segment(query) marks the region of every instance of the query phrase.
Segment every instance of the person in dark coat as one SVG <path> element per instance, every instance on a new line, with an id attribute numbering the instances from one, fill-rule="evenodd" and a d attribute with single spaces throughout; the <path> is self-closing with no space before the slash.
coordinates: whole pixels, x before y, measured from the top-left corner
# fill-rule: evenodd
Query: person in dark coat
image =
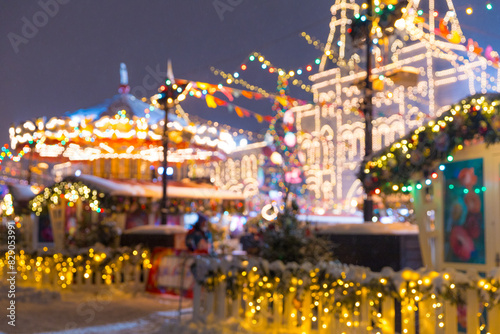
<path id="1" fill-rule="evenodd" d="M 210 248 L 210 244 L 209 237 L 208 233 L 206 231 L 208 222 L 208 218 L 202 214 L 198 214 L 198 219 L 197 221 L 188 232 L 186 236 L 185 242 L 187 247 L 190 251 L 195 251 L 208 252 Z"/>

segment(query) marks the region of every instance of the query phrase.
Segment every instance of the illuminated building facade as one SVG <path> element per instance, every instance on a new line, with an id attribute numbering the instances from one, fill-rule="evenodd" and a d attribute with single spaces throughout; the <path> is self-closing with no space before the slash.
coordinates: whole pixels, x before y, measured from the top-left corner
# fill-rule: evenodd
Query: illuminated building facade
<path id="1" fill-rule="evenodd" d="M 374 116 L 373 149 L 378 151 L 398 138 L 438 116 L 452 104 L 469 95 L 493 91 L 500 92 L 498 54 L 490 49 L 484 56 L 476 42 L 464 38 L 452 0 L 437 0 L 419 1 L 410 1 L 401 20 L 396 21 L 394 31 L 386 38 L 375 22 L 372 30 L 374 67 L 372 71 Z M 305 155 L 304 174 L 307 185 L 308 212 L 351 213 L 355 211 L 363 193 L 361 182 L 355 177 L 364 154 L 364 142 L 365 128 L 362 110 L 366 72 L 364 62 L 366 50 L 353 47 L 349 31 L 352 18 L 363 14 L 363 7 L 353 0 L 336 0 L 331 9 L 332 17 L 328 39 L 324 46 L 318 73 L 311 76 L 314 103 L 292 108 L 295 114 L 298 144 Z M 228 161 L 212 162 L 211 176 L 216 185 L 227 189 L 235 187 L 245 189 L 245 184 L 258 184 L 258 175 L 254 169 L 247 169 L 243 161 L 258 161 L 257 165 L 263 165 L 261 151 L 233 155 Z M 375 1 L 375 5 L 386 6 L 397 2 L 390 0 Z M 259 190 L 249 186 L 247 195 L 257 194 Z M 310 45 L 315 40 L 303 32 Z"/>

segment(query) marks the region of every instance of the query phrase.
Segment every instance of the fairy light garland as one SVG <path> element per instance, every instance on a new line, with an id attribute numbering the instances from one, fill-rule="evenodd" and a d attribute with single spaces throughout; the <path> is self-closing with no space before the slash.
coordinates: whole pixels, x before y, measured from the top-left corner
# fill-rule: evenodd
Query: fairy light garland
<path id="1" fill-rule="evenodd" d="M 242 86 L 249 90 L 262 94 L 264 97 L 268 98 L 272 95 L 271 94 L 262 88 L 255 85 L 253 85 L 249 83 L 243 79 L 234 77 L 233 74 L 224 72 L 224 71 L 211 67 L 211 70 L 214 75 L 216 75 L 220 76 L 225 79 L 227 84 L 232 84 L 232 83 L 241 85 Z"/>
<path id="2" fill-rule="evenodd" d="M 295 77 L 302 75 L 304 71 L 309 72 L 312 70 L 312 64 L 309 64 L 304 67 L 304 70 L 302 67 L 295 70 L 290 70 L 288 71 L 282 68 L 274 66 L 270 61 L 265 58 L 265 56 L 258 52 L 253 52 L 247 59 L 251 62 L 257 62 L 261 63 L 261 68 L 268 71 L 270 73 L 276 73 L 280 76 L 286 79 L 290 79 L 290 83 L 302 89 L 307 92 L 311 92 L 311 86 L 305 83 L 301 80 Z M 247 67 L 245 62 L 241 66 L 242 69 Z M 319 58 L 315 60 L 315 64 L 319 64 Z M 239 72 L 235 72 L 239 76 Z M 231 77 L 234 78 L 234 76 Z"/>
<path id="3" fill-rule="evenodd" d="M 193 271 L 197 282 L 209 291 L 214 291 L 219 284 L 226 283 L 226 296 L 233 299 L 242 297 L 245 303 L 245 321 L 252 326 L 262 325 L 265 317 L 272 312 L 270 305 L 274 299 L 290 305 L 290 314 L 285 314 L 290 320 L 293 326 L 299 326 L 305 322 L 320 323 L 325 330 L 330 324 L 325 318 L 333 316 L 335 321 L 349 328 L 361 327 L 359 319 L 363 303 L 367 303 L 370 320 L 366 330 L 383 332 L 386 321 L 382 306 L 388 298 L 393 298 L 400 302 L 401 308 L 403 332 L 415 326 L 415 311 L 426 312 L 421 315 L 434 320 L 439 328 L 446 327 L 445 302 L 459 307 L 465 303 L 469 291 L 474 290 L 478 294 L 480 304 L 489 310 L 500 303 L 500 283 L 498 279 L 499 271 L 493 272 L 486 277 L 468 275 L 452 270 L 442 272 L 405 270 L 396 272 L 387 267 L 381 272 L 373 272 L 366 268 L 350 265 L 326 263 L 311 264 L 307 263 L 300 265 L 293 263 L 284 264 L 280 261 L 269 263 L 265 259 L 238 260 L 227 263 L 223 260 L 207 261 L 198 258 Z M 485 328 L 485 322 L 481 320 L 481 327 Z"/>
<path id="4" fill-rule="evenodd" d="M 57 205 L 66 202 L 69 207 L 74 206 L 78 200 L 87 201 L 91 210 L 99 213 L 104 210 L 101 207 L 101 200 L 105 197 L 104 193 L 98 191 L 87 186 L 81 182 L 68 182 L 64 181 L 55 184 L 54 186 L 45 188 L 43 191 L 30 201 L 29 206 L 32 211 L 38 216 L 39 216 L 46 210 L 48 205 Z"/>
<path id="5" fill-rule="evenodd" d="M 486 95 L 476 95 L 463 100 L 442 114 L 438 119 L 429 121 L 426 126 L 421 126 L 411 133 L 401 139 L 371 158 L 358 174 L 363 183 L 376 194 L 383 192 L 390 193 L 402 191 L 409 192 L 413 190 L 413 186 L 408 183 L 411 177 L 419 172 L 423 173 L 426 186 L 430 186 L 433 180 L 438 177 L 437 170 L 441 168 L 438 163 L 444 160 L 453 162 L 453 155 L 456 150 L 462 150 L 472 139 L 480 139 L 489 144 L 500 142 L 500 112 L 499 108 L 500 100 L 500 94 L 488 94 Z M 414 186 L 419 190 L 423 187 L 422 183 L 418 183 Z"/>
<path id="6" fill-rule="evenodd" d="M 88 280 L 94 280 L 93 275 L 101 278 L 105 285 L 109 285 L 117 280 L 116 272 L 127 266 L 140 266 L 144 269 L 149 269 L 153 266 L 150 261 L 151 255 L 149 251 L 145 249 L 134 249 L 116 250 L 107 248 L 100 251 L 96 249 L 90 248 L 87 252 L 76 255 L 72 254 L 53 253 L 45 247 L 40 252 L 29 253 L 24 250 L 20 250 L 16 255 L 17 273 L 22 281 L 27 281 L 32 278 L 35 284 L 43 284 L 45 280 L 50 281 L 53 277 L 57 278 L 55 288 L 64 289 L 70 288 L 71 285 L 84 283 Z M 4 268 L 9 267 L 7 252 L 0 262 L 0 275 L 4 272 Z M 76 282 L 79 275 L 83 282 Z"/>

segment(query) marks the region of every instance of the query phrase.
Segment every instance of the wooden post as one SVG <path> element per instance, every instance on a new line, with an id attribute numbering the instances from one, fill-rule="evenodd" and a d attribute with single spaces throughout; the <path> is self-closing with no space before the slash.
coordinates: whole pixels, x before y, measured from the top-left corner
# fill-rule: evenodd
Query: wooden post
<path id="1" fill-rule="evenodd" d="M 390 297 L 385 297 L 382 301 L 382 324 L 381 328 L 383 333 L 386 334 L 394 334 L 395 332 L 395 302 L 394 298 Z"/>
<path id="2" fill-rule="evenodd" d="M 291 329 L 293 328 L 293 324 L 296 319 L 298 315 L 294 312 L 293 301 L 293 294 L 288 291 L 287 291 L 284 297 L 284 328 Z"/>
<path id="3" fill-rule="evenodd" d="M 216 301 L 215 308 L 216 306 L 215 312 L 216 320 L 221 321 L 219 320 L 224 320 L 226 315 L 226 282 L 227 281 L 223 280 L 216 285 L 215 292 L 215 303 Z"/>
<path id="4" fill-rule="evenodd" d="M 76 278 L 74 284 L 75 284 L 79 287 L 81 287 L 83 283 L 84 278 L 83 277 L 83 267 L 78 267 L 76 273 Z"/>
<path id="5" fill-rule="evenodd" d="M 415 324 L 416 326 L 415 317 L 415 311 L 413 310 L 414 304 L 413 299 L 409 298 L 404 298 L 406 299 L 401 302 L 401 324 L 403 333 L 408 334 L 415 334 Z"/>
<path id="6" fill-rule="evenodd" d="M 140 281 L 141 270 L 140 265 L 135 265 L 133 269 L 133 275 L 134 283 L 135 287 L 139 287 L 141 282 Z"/>
<path id="7" fill-rule="evenodd" d="M 480 334 L 479 325 L 480 327 L 478 315 L 479 309 L 479 299 L 478 294 L 476 289 L 468 289 L 466 295 L 466 309 L 467 327 L 466 334 Z"/>
<path id="8" fill-rule="evenodd" d="M 196 282 L 193 288 L 193 313 L 192 318 L 194 322 L 197 322 L 201 320 L 201 296 L 202 286 L 197 283 Z"/>
<path id="9" fill-rule="evenodd" d="M 206 320 L 210 322 L 213 321 L 215 300 L 214 295 L 215 297 L 214 291 L 207 291 L 206 294 L 206 303 L 204 309 L 204 316 Z"/>
<path id="10" fill-rule="evenodd" d="M 240 308 L 241 308 L 242 292 L 240 291 L 236 291 L 236 294 L 235 299 L 232 300 L 231 305 L 232 309 L 231 316 L 237 320 L 239 320 Z"/>
<path id="11" fill-rule="evenodd" d="M 302 320 L 301 329 L 303 333 L 310 333 L 312 328 L 311 317 L 312 310 L 311 307 L 312 300 L 311 296 L 311 292 L 312 291 L 308 290 L 304 293 L 304 298 L 302 304 L 301 310 L 301 314 Z"/>
<path id="12" fill-rule="evenodd" d="M 500 305 L 498 304 L 488 309 L 488 331 L 491 333 L 500 333 Z"/>
<path id="13" fill-rule="evenodd" d="M 444 318 L 445 320 L 444 325 L 444 333 L 447 334 L 456 334 L 458 331 L 458 324 L 457 309 L 456 305 L 455 305 L 448 301 L 444 301 Z"/>
<path id="14" fill-rule="evenodd" d="M 361 294 L 360 315 L 360 323 L 361 333 L 366 333 L 367 329 L 371 324 L 370 317 L 370 309 L 367 296 L 368 294 L 368 289 L 364 286 L 361 290 Z"/>
<path id="15" fill-rule="evenodd" d="M 276 330 L 277 329 L 281 328 L 282 324 L 283 316 L 283 298 L 279 296 L 281 295 L 279 293 L 275 292 L 273 294 L 273 326 Z"/>
<path id="16" fill-rule="evenodd" d="M 436 313 L 433 307 L 435 300 L 431 299 L 426 299 L 418 303 L 419 311 L 419 329 L 420 333 L 436 334 Z"/>
<path id="17" fill-rule="evenodd" d="M 269 314 L 268 307 L 269 309 L 268 299 L 266 295 L 264 294 L 262 297 L 262 301 L 259 303 L 260 307 L 260 315 L 261 319 L 260 324 L 260 328 L 266 328 L 267 330 L 268 322 L 268 312 Z"/>

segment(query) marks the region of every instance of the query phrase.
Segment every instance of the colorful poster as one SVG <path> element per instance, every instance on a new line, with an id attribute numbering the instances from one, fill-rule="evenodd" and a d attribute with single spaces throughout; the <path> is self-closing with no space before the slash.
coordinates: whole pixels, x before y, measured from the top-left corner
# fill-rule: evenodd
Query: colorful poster
<path id="1" fill-rule="evenodd" d="M 445 178 L 444 219 L 444 250 L 445 262 L 479 264 L 485 264 L 485 234 L 484 211 L 484 194 L 483 161 L 482 159 L 475 159 L 445 164 L 444 174 Z"/>

